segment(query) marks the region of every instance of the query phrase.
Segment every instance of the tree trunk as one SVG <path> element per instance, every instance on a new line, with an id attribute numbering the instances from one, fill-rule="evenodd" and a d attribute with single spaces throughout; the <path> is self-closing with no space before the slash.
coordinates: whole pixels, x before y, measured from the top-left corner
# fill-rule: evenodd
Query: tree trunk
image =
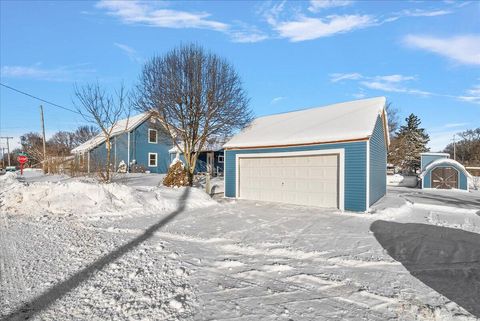
<path id="1" fill-rule="evenodd" d="M 110 138 L 108 137 L 106 141 L 107 153 L 106 173 L 105 178 L 106 182 L 110 182 L 110 172 L 111 154 L 111 147 Z"/>

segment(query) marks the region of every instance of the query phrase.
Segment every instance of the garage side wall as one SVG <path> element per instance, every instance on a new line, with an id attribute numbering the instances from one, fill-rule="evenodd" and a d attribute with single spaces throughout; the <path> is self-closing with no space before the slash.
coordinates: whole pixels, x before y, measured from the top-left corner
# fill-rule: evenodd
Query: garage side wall
<path id="1" fill-rule="evenodd" d="M 344 194 L 345 210 L 362 212 L 367 210 L 366 197 L 366 160 L 367 141 L 358 142 L 331 144 L 292 147 L 278 148 L 249 149 L 233 150 L 225 150 L 225 197 L 236 197 L 236 154 L 267 153 L 309 151 L 335 149 L 343 148 L 345 151 L 345 190 Z"/>
<path id="2" fill-rule="evenodd" d="M 375 127 L 369 142 L 370 146 L 369 151 L 370 160 L 369 167 L 370 171 L 369 190 L 369 205 L 373 204 L 385 195 L 387 186 L 386 182 L 387 152 L 384 128 L 382 117 L 378 116 Z"/>

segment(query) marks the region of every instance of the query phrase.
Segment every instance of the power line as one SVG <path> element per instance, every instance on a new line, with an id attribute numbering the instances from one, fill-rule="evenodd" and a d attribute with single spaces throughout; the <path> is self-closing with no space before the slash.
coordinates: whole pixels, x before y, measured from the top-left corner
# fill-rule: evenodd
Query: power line
<path id="1" fill-rule="evenodd" d="M 0 82 L 0 85 L 4 87 L 19 93 L 25 95 L 43 102 L 61 109 L 69 111 L 77 114 L 82 115 L 81 113 L 72 109 L 56 104 L 46 100 L 33 95 L 17 89 L 10 86 L 4 84 Z"/>

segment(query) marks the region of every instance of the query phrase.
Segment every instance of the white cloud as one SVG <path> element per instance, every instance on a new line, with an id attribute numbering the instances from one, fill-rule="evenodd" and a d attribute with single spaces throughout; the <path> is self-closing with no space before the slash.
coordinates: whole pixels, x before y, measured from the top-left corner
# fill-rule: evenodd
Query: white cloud
<path id="1" fill-rule="evenodd" d="M 206 12 L 191 12 L 169 9 L 159 6 L 168 4 L 165 2 L 151 2 L 129 1 L 101 0 L 96 5 L 96 7 L 107 11 L 107 14 L 117 17 L 125 24 L 137 24 L 162 28 L 186 29 L 190 28 L 205 29 L 221 32 L 229 36 L 233 42 L 246 43 L 252 43 L 261 41 L 268 39 L 268 35 L 253 26 L 240 22 L 229 24 L 210 19 L 211 14 Z M 125 53 L 132 57 L 129 49 L 125 48 Z"/>
<path id="2" fill-rule="evenodd" d="M 259 29 L 255 26 L 251 25 L 238 21 L 236 21 L 234 25 L 229 32 L 230 38 L 233 42 L 244 43 L 253 43 L 262 41 L 268 39 L 268 35 Z"/>
<path id="3" fill-rule="evenodd" d="M 466 90 L 464 94 L 460 96 L 457 96 L 457 99 L 461 101 L 469 102 L 477 104 L 480 104 L 480 85 L 476 85 L 471 88 L 467 90 Z"/>
<path id="4" fill-rule="evenodd" d="M 334 74 L 330 74 L 330 81 L 333 82 L 338 82 L 344 80 L 357 80 L 362 78 L 362 75 L 358 73 L 332 73 Z"/>
<path id="5" fill-rule="evenodd" d="M 451 128 L 460 127 L 464 127 L 470 123 L 448 123 L 443 126 L 446 128 Z"/>
<path id="6" fill-rule="evenodd" d="M 376 76 L 375 79 L 383 81 L 395 83 L 407 81 L 416 79 L 412 76 L 405 76 L 398 74 L 394 74 L 392 75 L 380 76 Z"/>
<path id="7" fill-rule="evenodd" d="M 208 19 L 211 15 L 205 12 L 191 12 L 160 8 L 156 8 L 149 3 L 141 3 L 137 1 L 116 1 L 102 0 L 95 5 L 98 8 L 107 10 L 108 14 L 118 17 L 122 22 L 132 24 L 138 23 L 156 27 L 171 28 L 194 28 L 209 29 L 219 31 L 226 31 L 230 25 L 217 21 Z"/>
<path id="8" fill-rule="evenodd" d="M 300 16 L 297 20 L 281 22 L 274 20 L 270 20 L 270 23 L 275 30 L 278 31 L 281 37 L 286 38 L 293 42 L 317 39 L 317 38 L 328 37 L 339 33 L 343 33 L 367 27 L 374 24 L 375 20 L 372 16 L 366 15 L 331 15 L 324 18 L 312 18 L 304 16 Z"/>
<path id="9" fill-rule="evenodd" d="M 288 97 L 280 96 L 278 97 L 276 97 L 272 99 L 271 104 L 275 104 L 281 101 L 286 99 Z"/>
<path id="10" fill-rule="evenodd" d="M 310 7 L 309 5 L 308 10 L 315 13 L 320 11 L 321 10 L 330 8 L 346 6 L 350 5 L 354 2 L 350 0 L 311 0 L 310 3 Z"/>
<path id="11" fill-rule="evenodd" d="M 371 77 L 363 75 L 359 73 L 334 73 L 330 75 L 330 82 L 350 81 L 355 80 L 359 81 L 359 85 L 365 88 L 389 92 L 405 93 L 423 96 L 433 95 L 432 93 L 425 91 L 412 88 L 406 86 L 405 82 L 417 79 L 413 76 L 407 76 L 399 74 L 385 75 L 379 75 Z M 357 99 L 365 96 L 363 91 L 358 94 L 353 94 Z"/>
<path id="12" fill-rule="evenodd" d="M 409 46 L 425 50 L 448 58 L 461 64 L 480 65 L 480 36 L 476 35 L 468 35 L 440 38 L 442 37 L 437 37 L 422 35 L 407 35 L 404 39 L 404 43 Z"/>
<path id="13" fill-rule="evenodd" d="M 22 66 L 18 65 L 8 66 L 4 66 L 0 69 L 0 73 L 2 77 L 35 79 L 49 81 L 71 81 L 96 72 L 96 70 L 91 68 L 87 68 L 88 64 L 82 64 L 70 66 L 63 66 L 51 68 L 45 68 L 40 65 L 42 64 L 36 64 L 31 66 Z"/>
<path id="14" fill-rule="evenodd" d="M 399 13 L 400 16 L 415 17 L 429 17 L 440 16 L 450 14 L 453 12 L 449 10 L 436 9 L 430 10 L 424 10 L 420 9 L 410 10 L 406 9 L 408 10 L 404 10 Z"/>
<path id="15" fill-rule="evenodd" d="M 125 53 L 131 61 L 139 63 L 143 62 L 143 60 L 138 54 L 136 50 L 129 46 L 125 44 L 119 43 L 115 43 L 113 44 L 124 52 L 122 53 Z"/>

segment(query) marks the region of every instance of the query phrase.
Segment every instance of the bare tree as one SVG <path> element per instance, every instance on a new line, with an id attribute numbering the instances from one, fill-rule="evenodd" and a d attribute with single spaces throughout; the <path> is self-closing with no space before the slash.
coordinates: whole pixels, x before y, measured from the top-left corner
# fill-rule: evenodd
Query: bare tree
<path id="1" fill-rule="evenodd" d="M 43 145 L 43 139 L 41 135 L 37 133 L 33 132 L 29 132 L 24 134 L 20 136 L 20 144 L 23 151 L 27 153 L 32 162 L 39 163 L 44 162 Z M 49 146 L 47 142 L 47 149 Z"/>
<path id="2" fill-rule="evenodd" d="M 57 131 L 47 142 L 52 156 L 65 156 L 70 155 L 70 151 L 74 148 L 73 136 L 73 132 L 63 131 Z"/>
<path id="3" fill-rule="evenodd" d="M 391 101 L 387 101 L 386 105 L 386 109 L 388 122 L 389 134 L 392 139 L 396 136 L 396 132 L 399 128 L 399 115 L 398 117 L 399 110 L 393 106 Z"/>
<path id="4" fill-rule="evenodd" d="M 75 86 L 74 91 L 76 99 L 74 103 L 77 110 L 87 122 L 94 124 L 99 128 L 105 139 L 106 153 L 105 165 L 100 164 L 99 172 L 102 179 L 108 183 L 111 179 L 111 140 L 115 130 L 119 130 L 116 126 L 121 118 L 126 116 L 128 119 L 130 109 L 127 103 L 127 94 L 122 83 L 119 89 L 112 94 L 107 93 L 105 89 L 101 87 L 98 83 L 86 85 L 82 87 Z M 128 127 L 128 120 L 126 123 Z"/>
<path id="5" fill-rule="evenodd" d="M 248 107 L 249 100 L 244 90 L 239 76 L 231 64 L 214 54 L 207 52 L 200 46 L 193 44 L 179 46 L 163 56 L 155 56 L 144 65 L 137 88 L 136 107 L 142 111 L 156 111 L 163 123 L 174 144 L 184 155 L 188 172 L 189 184 L 192 184 L 198 153 L 210 137 L 217 135 L 228 135 L 248 125 L 252 119 L 251 113 Z"/>
<path id="6" fill-rule="evenodd" d="M 76 147 L 84 143 L 97 135 L 98 135 L 99 132 L 96 126 L 90 126 L 84 125 L 86 126 L 81 126 L 76 129 L 72 134 L 72 141 L 73 147 Z"/>

